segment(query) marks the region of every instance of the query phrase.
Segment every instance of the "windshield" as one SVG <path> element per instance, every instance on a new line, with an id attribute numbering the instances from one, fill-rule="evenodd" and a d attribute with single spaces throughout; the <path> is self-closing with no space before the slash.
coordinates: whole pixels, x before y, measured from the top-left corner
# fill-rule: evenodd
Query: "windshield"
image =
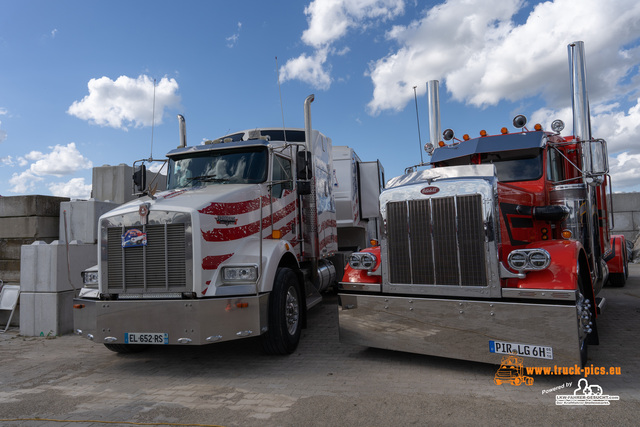
<path id="1" fill-rule="evenodd" d="M 542 149 L 534 149 L 506 151 L 502 152 L 481 154 L 481 164 L 492 163 L 495 165 L 499 181 L 504 182 L 538 180 L 542 175 L 543 164 L 542 159 Z"/>
<path id="2" fill-rule="evenodd" d="M 267 147 L 253 147 L 242 149 L 209 151 L 197 154 L 190 153 L 183 156 L 175 156 L 170 158 L 167 179 L 167 188 L 171 189 L 213 184 L 247 184 L 260 183 L 266 181 L 267 163 Z"/>

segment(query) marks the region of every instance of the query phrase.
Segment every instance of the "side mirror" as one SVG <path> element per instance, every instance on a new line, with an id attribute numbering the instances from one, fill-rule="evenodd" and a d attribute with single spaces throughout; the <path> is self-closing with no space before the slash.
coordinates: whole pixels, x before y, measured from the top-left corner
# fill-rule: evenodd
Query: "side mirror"
<path id="1" fill-rule="evenodd" d="M 133 175 L 134 190 L 135 194 L 144 192 L 146 188 L 146 167 L 144 164 L 137 168 L 136 168 Z"/>
<path id="2" fill-rule="evenodd" d="M 312 167 L 312 162 L 311 153 L 308 151 L 298 151 L 297 154 L 296 164 L 297 174 L 297 180 L 307 180 L 313 178 Z"/>

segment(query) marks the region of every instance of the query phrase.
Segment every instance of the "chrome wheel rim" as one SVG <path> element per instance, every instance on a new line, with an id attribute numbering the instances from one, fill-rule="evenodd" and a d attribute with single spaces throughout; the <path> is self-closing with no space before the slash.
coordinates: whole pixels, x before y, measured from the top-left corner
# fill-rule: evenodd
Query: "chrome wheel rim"
<path id="1" fill-rule="evenodd" d="M 299 319 L 299 307 L 298 296 L 294 287 L 290 287 L 287 292 L 286 298 L 285 309 L 285 319 L 288 332 L 290 335 L 294 335 L 297 331 Z"/>

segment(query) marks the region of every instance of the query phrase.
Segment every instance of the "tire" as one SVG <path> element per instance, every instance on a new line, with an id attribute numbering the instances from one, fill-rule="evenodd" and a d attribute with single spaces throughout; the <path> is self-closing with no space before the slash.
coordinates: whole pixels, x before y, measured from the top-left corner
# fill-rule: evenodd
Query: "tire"
<path id="1" fill-rule="evenodd" d="M 140 344 L 141 345 L 135 344 L 103 344 L 106 348 L 114 352 L 121 354 L 129 354 L 142 352 L 148 349 L 149 347 L 148 345 Z"/>
<path id="2" fill-rule="evenodd" d="M 609 276 L 609 285 L 613 287 L 623 287 L 626 283 L 628 276 L 628 260 L 626 250 L 626 248 L 623 248 L 624 253 L 623 254 L 623 272 L 619 273 L 611 273 Z"/>
<path id="3" fill-rule="evenodd" d="M 261 336 L 263 350 L 268 354 L 275 355 L 284 355 L 293 353 L 297 347 L 300 339 L 302 324 L 302 306 L 303 302 L 298 279 L 294 271 L 288 268 L 279 268 L 276 273 L 273 289 L 269 297 L 268 331 Z"/>

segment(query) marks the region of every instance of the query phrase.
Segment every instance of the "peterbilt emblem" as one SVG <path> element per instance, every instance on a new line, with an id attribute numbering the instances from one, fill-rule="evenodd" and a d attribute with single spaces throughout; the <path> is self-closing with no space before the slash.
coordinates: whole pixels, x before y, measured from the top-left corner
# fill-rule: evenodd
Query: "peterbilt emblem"
<path id="1" fill-rule="evenodd" d="M 236 217 L 230 216 L 217 216 L 215 221 L 219 224 L 230 225 L 236 225 L 238 221 Z"/>
<path id="2" fill-rule="evenodd" d="M 422 189 L 421 188 L 421 193 L 425 195 L 431 195 L 436 193 L 440 191 L 440 190 L 438 187 L 430 186 Z"/>
<path id="3" fill-rule="evenodd" d="M 138 229 L 129 229 L 125 234 L 121 236 L 121 244 L 123 248 L 131 247 L 146 246 L 147 244 L 147 237 L 145 233 Z"/>

